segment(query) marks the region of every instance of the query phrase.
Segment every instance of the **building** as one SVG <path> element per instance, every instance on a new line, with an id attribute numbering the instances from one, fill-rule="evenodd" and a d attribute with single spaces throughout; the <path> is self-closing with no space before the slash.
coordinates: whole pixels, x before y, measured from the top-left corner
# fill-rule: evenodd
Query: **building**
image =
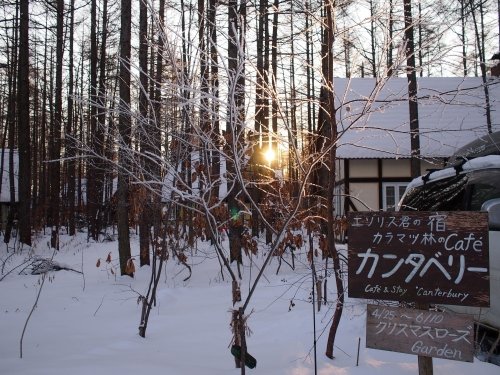
<path id="1" fill-rule="evenodd" d="M 10 149 L 0 149 L 0 179 L 1 183 L 0 188 L 0 225 L 2 230 L 5 229 L 11 203 L 10 180 L 9 176 L 10 174 L 10 165 L 9 161 L 10 153 Z M 18 150 L 12 150 L 13 155 L 14 177 L 14 188 L 15 192 L 14 197 L 14 202 L 18 204 L 18 183 L 19 159 Z"/>
<path id="2" fill-rule="evenodd" d="M 374 79 L 360 78 L 358 79 L 335 79 L 335 87 L 338 131 L 337 162 L 336 215 L 343 215 L 349 211 L 376 210 L 392 210 L 399 200 L 411 178 L 410 165 L 411 150 L 410 144 L 407 78 Z M 485 93 L 481 78 L 446 78 L 429 77 L 418 79 L 418 100 L 420 143 L 421 174 L 430 169 L 441 168 L 446 162 L 459 148 L 475 139 L 488 133 L 487 115 Z M 487 84 L 490 102 L 491 132 L 500 131 L 500 78 L 489 76 Z"/>

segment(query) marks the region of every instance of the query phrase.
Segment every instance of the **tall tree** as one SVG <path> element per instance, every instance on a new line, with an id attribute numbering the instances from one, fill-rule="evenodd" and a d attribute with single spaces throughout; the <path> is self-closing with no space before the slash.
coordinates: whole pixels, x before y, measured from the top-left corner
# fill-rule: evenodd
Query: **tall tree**
<path id="1" fill-rule="evenodd" d="M 51 192 L 50 196 L 51 206 L 51 225 L 52 229 L 51 238 L 51 248 L 59 249 L 60 204 L 60 175 L 61 139 L 62 115 L 62 88 L 64 41 L 64 0 L 57 0 L 56 7 L 57 22 L 56 27 L 56 61 L 54 115 L 54 120 L 52 128 L 52 132 L 51 163 L 50 162 L 51 170 L 50 176 L 51 182 Z"/>
<path id="2" fill-rule="evenodd" d="M 268 49 L 268 37 L 267 33 L 268 23 L 268 0 L 259 0 L 257 32 L 257 47 L 256 51 L 257 55 L 256 69 L 255 104 L 254 126 L 255 134 L 253 141 L 254 143 L 254 155 L 258 156 L 262 155 L 262 142 L 261 137 L 265 137 L 261 133 L 268 133 L 268 104 L 267 93 L 268 77 L 269 73 L 266 69 L 265 61 L 269 59 L 265 54 Z M 252 236 L 259 236 L 259 215 L 257 207 L 253 205 L 252 210 Z M 260 189 L 255 185 L 252 189 L 252 198 L 256 203 L 260 203 L 261 197 Z M 257 164 L 253 168 L 254 173 L 253 177 L 255 180 L 259 178 Z M 262 163 L 258 159 L 259 158 L 254 156 L 254 164 Z"/>
<path id="3" fill-rule="evenodd" d="M 412 13 L 412 0 L 404 0 L 404 17 L 406 50 L 405 48 L 406 58 L 406 63 L 408 87 L 409 116 L 410 122 L 410 129 L 411 165 L 410 170 L 411 176 L 415 178 L 421 174 L 420 151 L 419 117 L 418 118 L 417 81 L 415 55 L 414 30 L 414 25 Z M 420 375 L 432 375 L 433 371 L 432 361 L 431 357 L 418 356 L 419 372 Z M 422 304 L 416 306 L 423 309 L 428 309 L 428 305 Z"/>
<path id="4" fill-rule="evenodd" d="M 467 56 L 466 31 L 466 1 L 468 0 L 460 0 L 460 18 L 461 32 L 460 36 L 462 47 L 462 56 L 463 74 L 465 78 L 468 75 Z"/>
<path id="5" fill-rule="evenodd" d="M 412 14 L 412 5 L 411 0 L 404 0 L 404 11 L 406 54 L 406 63 L 408 86 L 409 115 L 410 121 L 411 153 L 412 153 L 411 164 L 411 173 L 412 177 L 416 177 L 421 174 L 420 167 L 420 148 L 419 129 L 417 81 L 415 55 L 414 30 L 414 24 Z"/>
<path id="6" fill-rule="evenodd" d="M 476 6 L 474 0 L 469 0 L 469 3 L 475 31 L 476 46 L 478 53 L 479 62 L 485 97 L 485 109 L 487 128 L 488 132 L 492 134 L 491 104 L 490 102 L 489 87 L 487 83 L 486 60 L 485 43 L 484 20 L 484 12 L 483 1 L 480 1 Z M 477 20 L 477 10 L 479 10 L 480 21 Z"/>
<path id="7" fill-rule="evenodd" d="M 10 151 L 8 156 L 9 160 L 9 175 L 10 205 L 4 236 L 4 242 L 8 244 L 10 241 L 12 230 L 14 223 L 15 192 L 14 173 L 14 155 L 13 151 L 15 146 L 16 130 L 16 112 L 17 86 L 18 54 L 18 50 L 16 47 L 18 43 L 18 23 L 19 25 L 18 14 L 19 11 L 16 7 L 16 16 L 13 22 L 14 24 L 13 30 L 14 35 L 11 47 L 7 46 L 8 67 L 8 92 L 7 115 L 7 125 L 5 131 L 8 132 L 8 147 Z M 2 167 L 5 165 L 2 161 Z"/>
<path id="8" fill-rule="evenodd" d="M 91 146 L 93 153 L 99 155 L 99 142 L 96 135 L 98 125 L 97 118 L 97 99 L 98 95 L 97 78 L 98 54 L 97 31 L 97 0 L 91 0 L 90 21 L 90 134 L 86 135 L 91 139 Z M 95 163 L 97 158 L 93 158 L 87 161 L 87 214 L 89 226 L 88 231 L 90 237 L 97 241 L 99 238 L 99 233 L 100 229 L 98 224 L 99 206 L 101 202 L 101 198 L 98 193 L 99 182 L 98 169 Z"/>
<path id="9" fill-rule="evenodd" d="M 29 75 L 30 71 L 29 66 L 29 0 L 19 0 L 20 12 L 19 54 L 18 63 L 18 81 L 17 97 L 18 131 L 19 163 L 19 205 L 18 220 L 20 241 L 31 247 L 31 142 L 29 97 L 30 91 Z"/>
<path id="10" fill-rule="evenodd" d="M 257 58 L 256 67 L 257 71 L 255 93 L 255 121 L 254 128 L 256 133 L 259 134 L 262 128 L 267 128 L 264 108 L 266 104 L 265 101 L 265 93 L 267 82 L 267 72 L 265 71 L 264 60 L 264 56 L 265 50 L 264 45 L 268 43 L 265 33 L 267 25 L 268 11 L 267 13 L 268 1 L 266 0 L 259 0 L 259 6 L 257 32 L 257 50 L 256 48 Z"/>
<path id="11" fill-rule="evenodd" d="M 227 162 L 228 173 L 233 177 L 232 186 L 228 193 L 228 206 L 230 218 L 229 227 L 230 252 L 232 261 L 242 262 L 241 247 L 241 235 L 242 231 L 240 219 L 240 208 L 237 198 L 241 190 L 241 186 L 239 181 L 236 177 L 236 163 L 238 156 L 238 148 L 242 141 L 241 137 L 242 133 L 240 113 L 240 96 L 241 94 L 239 85 L 240 63 L 240 53 L 239 36 L 238 32 L 240 29 L 238 12 L 237 7 L 237 0 L 230 0 L 228 3 L 228 93 L 227 122 L 226 127 L 228 134 L 228 141 L 230 149 L 230 158 Z"/>
<path id="12" fill-rule="evenodd" d="M 69 234 L 73 236 L 76 232 L 75 218 L 76 186 L 76 180 L 75 176 L 76 170 L 76 164 L 74 158 L 76 155 L 75 144 L 75 140 L 74 107 L 74 38 L 75 16 L 75 1 L 71 0 L 70 3 L 69 40 L 69 64 L 68 69 L 69 73 L 68 84 L 68 114 L 66 126 L 66 142 L 65 147 L 67 160 L 66 167 L 66 171 L 67 177 L 66 181 L 67 185 L 67 215 L 69 230 Z"/>
<path id="13" fill-rule="evenodd" d="M 217 4 L 217 0 L 209 0 L 209 4 L 207 20 L 208 24 L 208 35 L 210 50 L 210 76 L 211 102 L 211 121 L 213 142 L 216 148 L 216 149 L 212 156 L 211 173 L 212 182 L 219 180 L 220 174 L 220 156 L 219 149 L 220 139 L 219 141 L 220 134 L 219 105 L 219 90 L 217 36 L 216 18 Z M 217 200 L 219 196 L 219 186 L 218 184 L 212 193 Z"/>
<path id="14" fill-rule="evenodd" d="M 322 61 L 322 83 L 320 93 L 320 106 L 318 118 L 318 131 L 320 139 L 323 144 L 318 150 L 325 155 L 325 163 L 321 164 L 315 183 L 319 186 L 327 182 L 327 189 L 321 189 L 319 195 L 322 199 L 322 205 L 326 210 L 323 214 L 322 232 L 326 234 L 327 254 L 332 257 L 337 293 L 337 301 L 327 341 L 326 352 L 326 357 L 333 358 L 333 351 L 336 334 L 342 316 L 344 304 L 344 287 L 340 269 L 340 259 L 335 245 L 334 222 L 334 205 L 336 149 L 335 145 L 337 138 L 336 110 L 335 109 L 333 72 L 334 62 L 335 22 L 334 18 L 335 0 L 324 0 L 324 16 L 321 53 Z"/>
<path id="15" fill-rule="evenodd" d="M 103 225 L 103 212 L 102 208 L 104 199 L 105 169 L 105 164 L 103 160 L 106 154 L 105 140 L 106 118 L 106 97 L 107 61 L 106 57 L 108 33 L 108 0 L 103 0 L 101 5 L 102 13 L 101 41 L 98 64 L 98 73 L 96 69 L 95 75 L 99 74 L 97 86 L 93 92 L 97 93 L 93 107 L 97 107 L 98 111 L 93 120 L 93 131 L 91 135 L 92 143 L 92 147 L 97 156 L 91 166 L 92 176 L 92 194 L 93 198 L 92 207 L 92 211 L 94 215 L 91 220 L 93 232 L 91 234 L 92 238 L 97 241 L 99 238 L 99 234 Z M 97 40 L 95 47 L 97 49 Z"/>
<path id="16" fill-rule="evenodd" d="M 227 70 L 228 76 L 228 90 L 226 134 L 227 150 L 228 158 L 226 162 L 228 174 L 231 178 L 227 199 L 229 214 L 229 226 L 228 235 L 230 251 L 230 262 L 236 261 L 238 266 L 242 261 L 242 248 L 241 244 L 242 226 L 241 209 L 238 199 L 241 192 L 241 184 L 237 176 L 238 160 L 238 151 L 241 146 L 242 141 L 242 127 L 240 109 L 240 82 L 238 74 L 241 74 L 241 54 L 239 32 L 241 31 L 237 0 L 229 0 L 228 5 L 228 59 Z M 238 309 L 234 310 L 232 318 L 233 331 L 235 332 L 234 339 L 234 345 L 243 346 L 242 339 L 239 328 L 241 321 Z M 237 282 L 232 274 L 233 278 L 233 305 L 242 299 Z M 245 365 L 242 360 L 235 359 L 235 364 L 237 368 L 242 368 L 243 374 Z M 243 359 L 245 353 L 241 353 Z"/>
<path id="17" fill-rule="evenodd" d="M 130 86 L 131 80 L 130 66 L 131 46 L 131 0 L 121 0 L 120 37 L 120 58 L 119 81 L 119 95 L 120 99 L 119 110 L 119 121 L 118 128 L 119 132 L 118 171 L 117 206 L 118 245 L 121 275 L 125 275 L 134 276 L 127 267 L 131 259 L 131 255 L 129 231 L 129 181 L 130 165 L 131 127 L 131 90 Z"/>
<path id="18" fill-rule="evenodd" d="M 150 129 L 150 121 L 148 108 L 149 106 L 149 87 L 148 64 L 148 26 L 147 22 L 148 18 L 147 4 L 145 0 L 139 0 L 139 78 L 140 82 L 139 93 L 139 105 L 140 121 L 141 125 L 140 140 L 141 155 L 147 155 L 151 150 L 148 133 Z M 145 192 L 145 203 L 142 208 L 139 226 L 140 258 L 140 265 L 150 265 L 149 248 L 149 244 L 151 221 L 151 202 L 152 194 L 147 188 Z M 142 167 L 147 169 L 152 164 L 147 161 L 150 160 L 150 156 L 143 156 Z M 148 179 L 148 169 L 143 179 Z"/>
<path id="19" fill-rule="evenodd" d="M 376 10 L 374 0 L 369 0 L 370 16 L 370 57 L 369 61 L 371 66 L 373 78 L 378 76 L 377 67 L 376 44 L 376 36 L 377 32 L 375 24 L 376 18 Z"/>
<path id="20" fill-rule="evenodd" d="M 272 82 L 272 107 L 271 117 L 272 121 L 272 134 L 269 140 L 269 147 L 277 154 L 277 145 L 278 123 L 278 90 L 277 86 L 278 72 L 278 34 L 279 0 L 274 0 L 273 7 L 272 32 L 271 45 L 271 56 Z"/>
<path id="21" fill-rule="evenodd" d="M 156 58 L 156 68 L 154 84 L 154 104 L 153 108 L 155 121 L 150 121 L 148 131 L 151 135 L 152 143 L 151 153 L 159 160 L 161 155 L 161 112 L 163 76 L 164 66 L 164 53 L 166 40 L 165 39 L 165 8 L 166 4 L 165 0 L 159 0 L 159 5 L 158 16 L 160 32 L 158 34 Z M 152 189 L 154 192 L 152 199 L 152 221 L 155 226 L 155 236 L 158 232 L 157 228 L 160 216 L 160 205 L 159 203 L 161 191 L 161 186 L 157 185 Z M 148 166 L 148 171 L 152 174 L 151 181 L 161 181 L 161 171 L 158 163 L 152 162 Z"/>
<path id="22" fill-rule="evenodd" d="M 388 42 L 387 53 L 387 76 L 389 77 L 393 75 L 393 66 L 394 62 L 393 60 L 393 56 L 394 40 L 393 42 L 394 34 L 394 5 L 393 0 L 389 0 L 389 6 L 388 23 L 387 22 L 388 29 L 388 38 L 389 38 Z"/>

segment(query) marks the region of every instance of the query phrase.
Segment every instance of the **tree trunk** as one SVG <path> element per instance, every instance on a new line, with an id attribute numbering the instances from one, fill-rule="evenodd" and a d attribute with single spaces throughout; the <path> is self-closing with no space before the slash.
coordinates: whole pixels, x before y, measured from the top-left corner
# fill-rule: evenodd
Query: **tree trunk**
<path id="1" fill-rule="evenodd" d="M 74 92 L 74 64 L 73 60 L 74 56 L 74 0 L 71 0 L 70 5 L 69 53 L 69 80 L 68 84 L 69 88 L 68 97 L 68 115 L 66 129 L 66 155 L 68 160 L 66 165 L 67 175 L 66 184 L 67 182 L 67 204 L 68 206 L 67 213 L 69 228 L 69 235 L 74 236 L 76 232 L 75 217 L 75 190 L 76 186 L 75 173 L 75 162 L 74 158 L 76 155 L 75 144 L 74 139 L 76 132 L 74 132 L 74 102 L 73 98 Z"/>
<path id="2" fill-rule="evenodd" d="M 130 67 L 131 45 L 131 0 L 121 0 L 120 60 L 119 83 L 120 104 L 119 109 L 119 156 L 118 185 L 117 195 L 118 201 L 117 213 L 118 239 L 118 245 L 121 275 L 128 275 L 133 277 L 133 274 L 128 272 L 127 268 L 127 264 L 131 257 L 130 241 L 129 234 L 129 187 L 130 159 L 131 134 L 130 81 L 131 83 Z"/>
<path id="3" fill-rule="evenodd" d="M 297 116 L 297 93 L 295 79 L 295 38 L 293 37 L 294 15 L 293 5 L 292 5 L 290 31 L 292 37 L 291 42 L 290 83 L 291 87 L 290 108 L 290 123 L 291 128 L 288 134 L 288 139 L 290 150 L 288 157 L 288 164 L 290 180 L 292 181 L 293 187 L 291 194 L 293 198 L 298 198 L 298 178 L 297 157 L 299 152 L 298 147 Z"/>
<path id="4" fill-rule="evenodd" d="M 411 0 L 404 0 L 404 10 L 405 32 L 406 47 L 407 69 L 409 108 L 410 128 L 411 164 L 411 175 L 413 178 L 417 177 L 421 174 L 420 167 L 420 150 L 419 127 L 417 91 L 417 84 L 415 60 L 414 33 L 414 27 L 412 15 L 412 7 Z M 419 375 L 432 375 L 432 357 L 418 356 Z"/>
<path id="5" fill-rule="evenodd" d="M 49 89 L 47 80 L 48 72 L 48 61 L 50 60 L 48 44 L 48 27 L 46 27 L 45 34 L 44 50 L 42 87 L 41 110 L 39 152 L 39 159 L 44 162 L 48 157 L 47 144 L 48 124 L 47 117 L 47 110 L 49 99 L 48 93 Z M 35 217 L 35 226 L 40 227 L 45 226 L 48 207 L 49 184 L 48 177 L 48 168 L 47 163 L 41 162 L 39 166 L 39 170 L 38 174 L 40 177 L 38 194 L 37 199 L 37 211 Z"/>
<path id="6" fill-rule="evenodd" d="M 11 55 L 8 53 L 9 60 L 8 83 L 8 98 L 7 119 L 8 145 L 10 152 L 8 156 L 9 170 L 9 179 L 10 201 L 9 211 L 4 236 L 4 242 L 8 244 L 11 238 L 11 234 L 14 222 L 14 212 L 16 205 L 14 175 L 14 157 L 13 152 L 15 145 L 15 141 L 16 131 L 15 127 L 16 119 L 16 98 L 17 92 L 16 83 L 17 85 L 18 54 L 16 46 L 18 42 L 18 16 L 16 13 L 14 28 L 14 38 Z M 5 165 L 2 161 L 2 167 Z"/>
<path id="7" fill-rule="evenodd" d="M 90 31 L 90 122 L 90 131 L 88 135 L 91 141 L 92 151 L 99 156 L 99 146 L 96 134 L 98 125 L 97 116 L 97 100 L 98 96 L 97 77 L 98 50 L 97 39 L 97 7 L 96 0 L 91 0 Z M 96 163 L 96 158 L 90 158 L 87 162 L 87 202 L 88 236 L 98 242 L 100 229 L 98 223 L 98 213 L 100 202 L 98 195 L 98 180 L 99 180 Z"/>
<path id="8" fill-rule="evenodd" d="M 372 76 L 376 78 L 378 76 L 377 72 L 376 49 L 376 39 L 375 16 L 375 9 L 374 0 L 370 0 L 369 2 L 370 8 L 370 39 L 371 55 L 370 62 L 372 70 Z"/>
<path id="9" fill-rule="evenodd" d="M 20 241 L 26 245 L 31 246 L 31 152 L 29 98 L 29 11 L 29 0 L 20 0 L 20 25 L 18 75 L 17 105 L 18 117 L 19 172 L 19 205 L 18 218 Z"/>
<path id="10" fill-rule="evenodd" d="M 479 61 L 484 93 L 485 95 L 485 109 L 487 128 L 488 133 L 492 133 L 491 105 L 490 100 L 489 91 L 489 87 L 487 83 L 486 60 L 485 49 L 484 45 L 485 37 L 484 33 L 483 16 L 483 9 L 481 1 L 479 7 L 481 20 L 481 31 L 480 33 L 478 23 L 476 17 L 475 7 L 472 0 L 470 0 L 471 6 L 471 12 L 473 19 L 476 41 L 477 48 L 479 53 Z"/>
<path id="11" fill-rule="evenodd" d="M 51 180 L 51 225 L 52 230 L 51 237 L 51 247 L 58 250 L 59 246 L 60 207 L 60 168 L 61 162 L 60 162 L 62 115 L 62 79 L 64 44 L 63 36 L 64 30 L 64 0 L 57 0 L 57 5 L 56 48 L 56 64 L 55 95 L 54 118 L 53 131 L 51 135 L 52 139 L 51 158 L 50 164 L 51 170 L 50 176 Z"/>
<path id="12" fill-rule="evenodd" d="M 387 77 L 391 77 L 393 74 L 393 56 L 394 40 L 393 42 L 394 36 L 394 23 L 393 16 L 394 18 L 393 0 L 389 0 L 389 11 L 388 30 L 389 42 L 388 40 L 387 59 Z"/>
<path id="13" fill-rule="evenodd" d="M 98 110 L 96 117 L 94 132 L 92 136 L 94 152 L 98 155 L 93 164 L 93 183 L 94 203 L 93 232 L 92 236 L 97 242 L 100 233 L 105 223 L 103 223 L 104 187 L 106 180 L 106 168 L 103 159 L 113 160 L 106 157 L 106 153 L 107 149 L 105 141 L 106 121 L 106 89 L 107 61 L 106 57 L 108 30 L 108 0 L 103 0 L 102 5 L 102 23 L 99 65 L 99 75 L 96 101 Z"/>
<path id="14" fill-rule="evenodd" d="M 420 165 L 420 150 L 419 127 L 417 88 L 417 84 L 415 60 L 414 35 L 414 28 L 412 16 L 411 0 L 404 0 L 405 39 L 406 43 L 407 73 L 408 87 L 409 111 L 410 125 L 410 142 L 412 158 L 411 156 L 411 176 L 416 177 L 421 174 Z"/>
<path id="15" fill-rule="evenodd" d="M 465 11 L 466 6 L 465 1 L 467 0 L 460 0 L 460 14 L 461 32 L 460 37 L 462 44 L 462 59 L 463 71 L 463 75 L 465 78 L 468 74 L 467 58 L 466 41 L 466 9 Z"/>
<path id="16" fill-rule="evenodd" d="M 325 3 L 325 18 L 322 48 L 322 67 L 323 79 L 320 98 L 320 111 L 318 119 L 319 125 L 319 135 L 323 139 L 325 150 L 328 150 L 326 157 L 326 162 L 321 165 L 318 175 L 319 175 L 318 183 L 327 181 L 328 187 L 326 193 L 323 188 L 319 194 L 323 199 L 322 204 L 326 206 L 326 221 L 323 225 L 322 231 L 327 234 L 327 243 L 329 256 L 333 257 L 333 262 L 334 272 L 337 290 L 337 299 L 334 314 L 329 332 L 325 354 L 329 358 L 333 358 L 333 352 L 336 335 L 342 315 L 344 303 L 344 289 L 340 266 L 340 259 L 335 245 L 334 222 L 334 211 L 335 169 L 337 130 L 335 115 L 333 76 L 334 57 L 333 50 L 335 23 L 334 25 L 334 1 L 328 0 Z"/>
<path id="17" fill-rule="evenodd" d="M 140 77 L 139 100 L 140 126 L 140 141 L 141 155 L 143 159 L 142 166 L 145 170 L 143 180 L 150 180 L 150 164 L 149 160 L 150 156 L 144 156 L 153 150 L 148 139 L 153 134 L 147 134 L 151 126 L 148 108 L 149 104 L 149 88 L 148 65 L 148 27 L 147 22 L 148 16 L 146 0 L 139 0 L 139 59 Z M 152 195 L 150 189 L 145 189 L 145 196 L 140 215 L 139 228 L 140 258 L 140 266 L 150 265 L 149 244 L 151 224 L 151 201 Z"/>
<path id="18" fill-rule="evenodd" d="M 228 100 L 228 121 L 226 126 L 229 133 L 228 140 L 229 152 L 232 158 L 237 158 L 237 150 L 241 141 L 240 137 L 241 135 L 239 99 L 238 84 L 239 42 L 238 32 L 239 28 L 239 24 L 236 0 L 230 0 L 228 3 Z M 241 189 L 240 184 L 236 177 L 235 170 L 236 167 L 235 162 L 228 159 L 227 164 L 228 174 L 234 179 L 232 188 L 228 193 L 227 197 L 229 214 L 229 231 L 230 261 L 236 261 L 238 264 L 242 262 L 241 235 L 242 231 L 240 213 L 240 208 L 237 199 Z"/>
<path id="19" fill-rule="evenodd" d="M 261 133 L 268 132 L 268 119 L 266 115 L 268 106 L 266 94 L 268 73 L 265 69 L 265 52 L 267 48 L 268 42 L 266 31 L 268 19 L 268 0 L 259 0 L 259 11 L 257 35 L 257 60 L 256 64 L 257 71 L 255 93 L 255 117 L 254 128 L 256 133 L 253 141 L 255 145 L 254 150 L 254 162 L 255 166 L 252 166 L 254 173 L 252 177 L 255 183 L 261 178 L 259 174 L 260 168 L 257 166 L 262 163 L 262 141 L 261 137 L 265 137 Z M 252 236 L 255 237 L 259 236 L 260 219 L 258 207 L 252 207 Z M 261 195 L 260 187 L 256 184 L 252 189 L 252 198 L 258 206 L 261 202 Z"/>
<path id="20" fill-rule="evenodd" d="M 210 83 L 212 102 L 211 106 L 212 126 L 212 137 L 216 150 L 212 156 L 211 175 L 212 181 L 217 181 L 220 176 L 220 139 L 219 141 L 220 134 L 219 105 L 219 90 L 218 67 L 217 33 L 216 22 L 216 18 L 217 0 L 209 0 L 208 19 L 208 29 L 210 49 L 210 62 L 211 70 L 210 74 L 211 84 Z M 217 202 L 219 198 L 219 185 L 217 185 L 212 193 L 213 196 Z"/>

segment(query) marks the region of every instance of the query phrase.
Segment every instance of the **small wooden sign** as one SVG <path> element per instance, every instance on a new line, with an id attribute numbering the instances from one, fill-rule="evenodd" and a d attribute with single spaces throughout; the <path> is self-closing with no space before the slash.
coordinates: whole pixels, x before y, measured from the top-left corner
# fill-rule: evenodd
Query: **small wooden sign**
<path id="1" fill-rule="evenodd" d="M 248 353 L 246 353 L 244 361 L 246 367 L 252 369 L 256 367 L 257 361 L 253 356 Z M 231 354 L 238 359 L 241 360 L 241 346 L 237 345 L 232 345 L 231 350 Z"/>
<path id="2" fill-rule="evenodd" d="M 411 354 L 428 357 L 440 358 L 468 362 L 472 362 L 474 349 L 473 342 L 473 320 L 469 317 L 442 312 L 373 305 L 368 305 L 367 312 L 366 337 L 366 347 L 371 348 Z"/>
<path id="3" fill-rule="evenodd" d="M 349 284 L 348 293 L 350 297 L 458 305 L 488 307 L 490 295 L 489 268 L 488 217 L 486 212 L 352 212 L 348 214 L 349 225 L 348 258 Z"/>

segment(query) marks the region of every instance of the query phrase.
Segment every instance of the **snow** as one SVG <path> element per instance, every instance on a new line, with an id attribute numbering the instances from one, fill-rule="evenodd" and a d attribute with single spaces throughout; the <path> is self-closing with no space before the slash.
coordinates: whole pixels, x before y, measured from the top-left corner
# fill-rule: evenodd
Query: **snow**
<path id="1" fill-rule="evenodd" d="M 138 292 L 145 295 L 150 275 L 150 267 L 137 267 L 135 279 L 117 276 L 117 242 L 96 243 L 87 241 L 85 232 L 74 237 L 61 235 L 61 250 L 55 253 L 48 248 L 49 237 L 40 236 L 33 248 L 7 252 L 4 246 L 0 250 L 0 374 L 47 375 L 153 374 L 157 373 L 177 375 L 199 374 L 208 375 L 239 374 L 230 351 L 231 332 L 229 327 L 231 303 L 231 288 L 227 276 L 222 280 L 218 261 L 207 242 L 198 242 L 198 250 L 188 257 L 194 273 L 190 280 L 183 282 L 187 271 L 170 257 L 159 286 L 157 305 L 152 311 L 145 338 L 139 337 L 138 330 L 141 308 L 137 303 Z M 309 299 L 311 287 L 310 270 L 303 252 L 297 255 L 295 271 L 283 263 L 277 276 L 277 259 L 272 260 L 246 312 L 253 311 L 248 320 L 252 334 L 247 338 L 248 350 L 258 361 L 255 370 L 247 370 L 247 374 L 304 375 L 314 374 L 313 355 L 313 309 Z M 333 361 L 324 356 L 326 339 L 332 314 L 331 306 L 322 306 L 321 312 L 315 312 L 318 341 L 318 374 L 356 375 L 381 374 L 402 375 L 418 373 L 416 356 L 364 348 L 365 317 L 366 303 L 361 300 L 348 299 L 338 333 Z M 23 342 L 23 359 L 19 358 L 21 332 L 38 293 L 43 275 L 33 275 L 27 270 L 20 274 L 21 267 L 7 273 L 30 256 L 50 259 L 84 274 L 63 270 L 46 274 L 38 303 L 28 323 Z M 474 364 L 434 359 L 434 375 L 498 374 L 499 367 L 475 359 Z M 262 256 L 244 259 L 242 290 L 243 298 L 248 294 L 249 281 L 254 279 L 263 260 Z M 360 365 L 356 367 L 357 338 L 361 338 Z M 330 277 L 328 281 L 331 302 L 334 296 L 334 280 Z M 138 238 L 134 234 L 131 241 L 134 254 L 138 252 Z M 111 252 L 111 264 L 104 261 Z M 95 266 L 100 258 L 100 267 Z"/>
<path id="2" fill-rule="evenodd" d="M 407 78 L 391 78 L 381 83 L 372 78 L 358 78 L 348 79 L 338 78 L 334 80 L 335 87 L 338 131 L 340 135 L 337 152 L 338 158 L 407 158 L 411 156 Z M 424 77 L 418 79 L 418 106 L 421 155 L 427 157 L 450 157 L 458 148 L 487 133 L 484 91 L 481 78 L 471 77 L 467 78 L 455 77 Z M 500 113 L 496 110 L 500 101 L 500 79 L 490 78 L 488 82 L 493 132 L 500 130 Z"/>

